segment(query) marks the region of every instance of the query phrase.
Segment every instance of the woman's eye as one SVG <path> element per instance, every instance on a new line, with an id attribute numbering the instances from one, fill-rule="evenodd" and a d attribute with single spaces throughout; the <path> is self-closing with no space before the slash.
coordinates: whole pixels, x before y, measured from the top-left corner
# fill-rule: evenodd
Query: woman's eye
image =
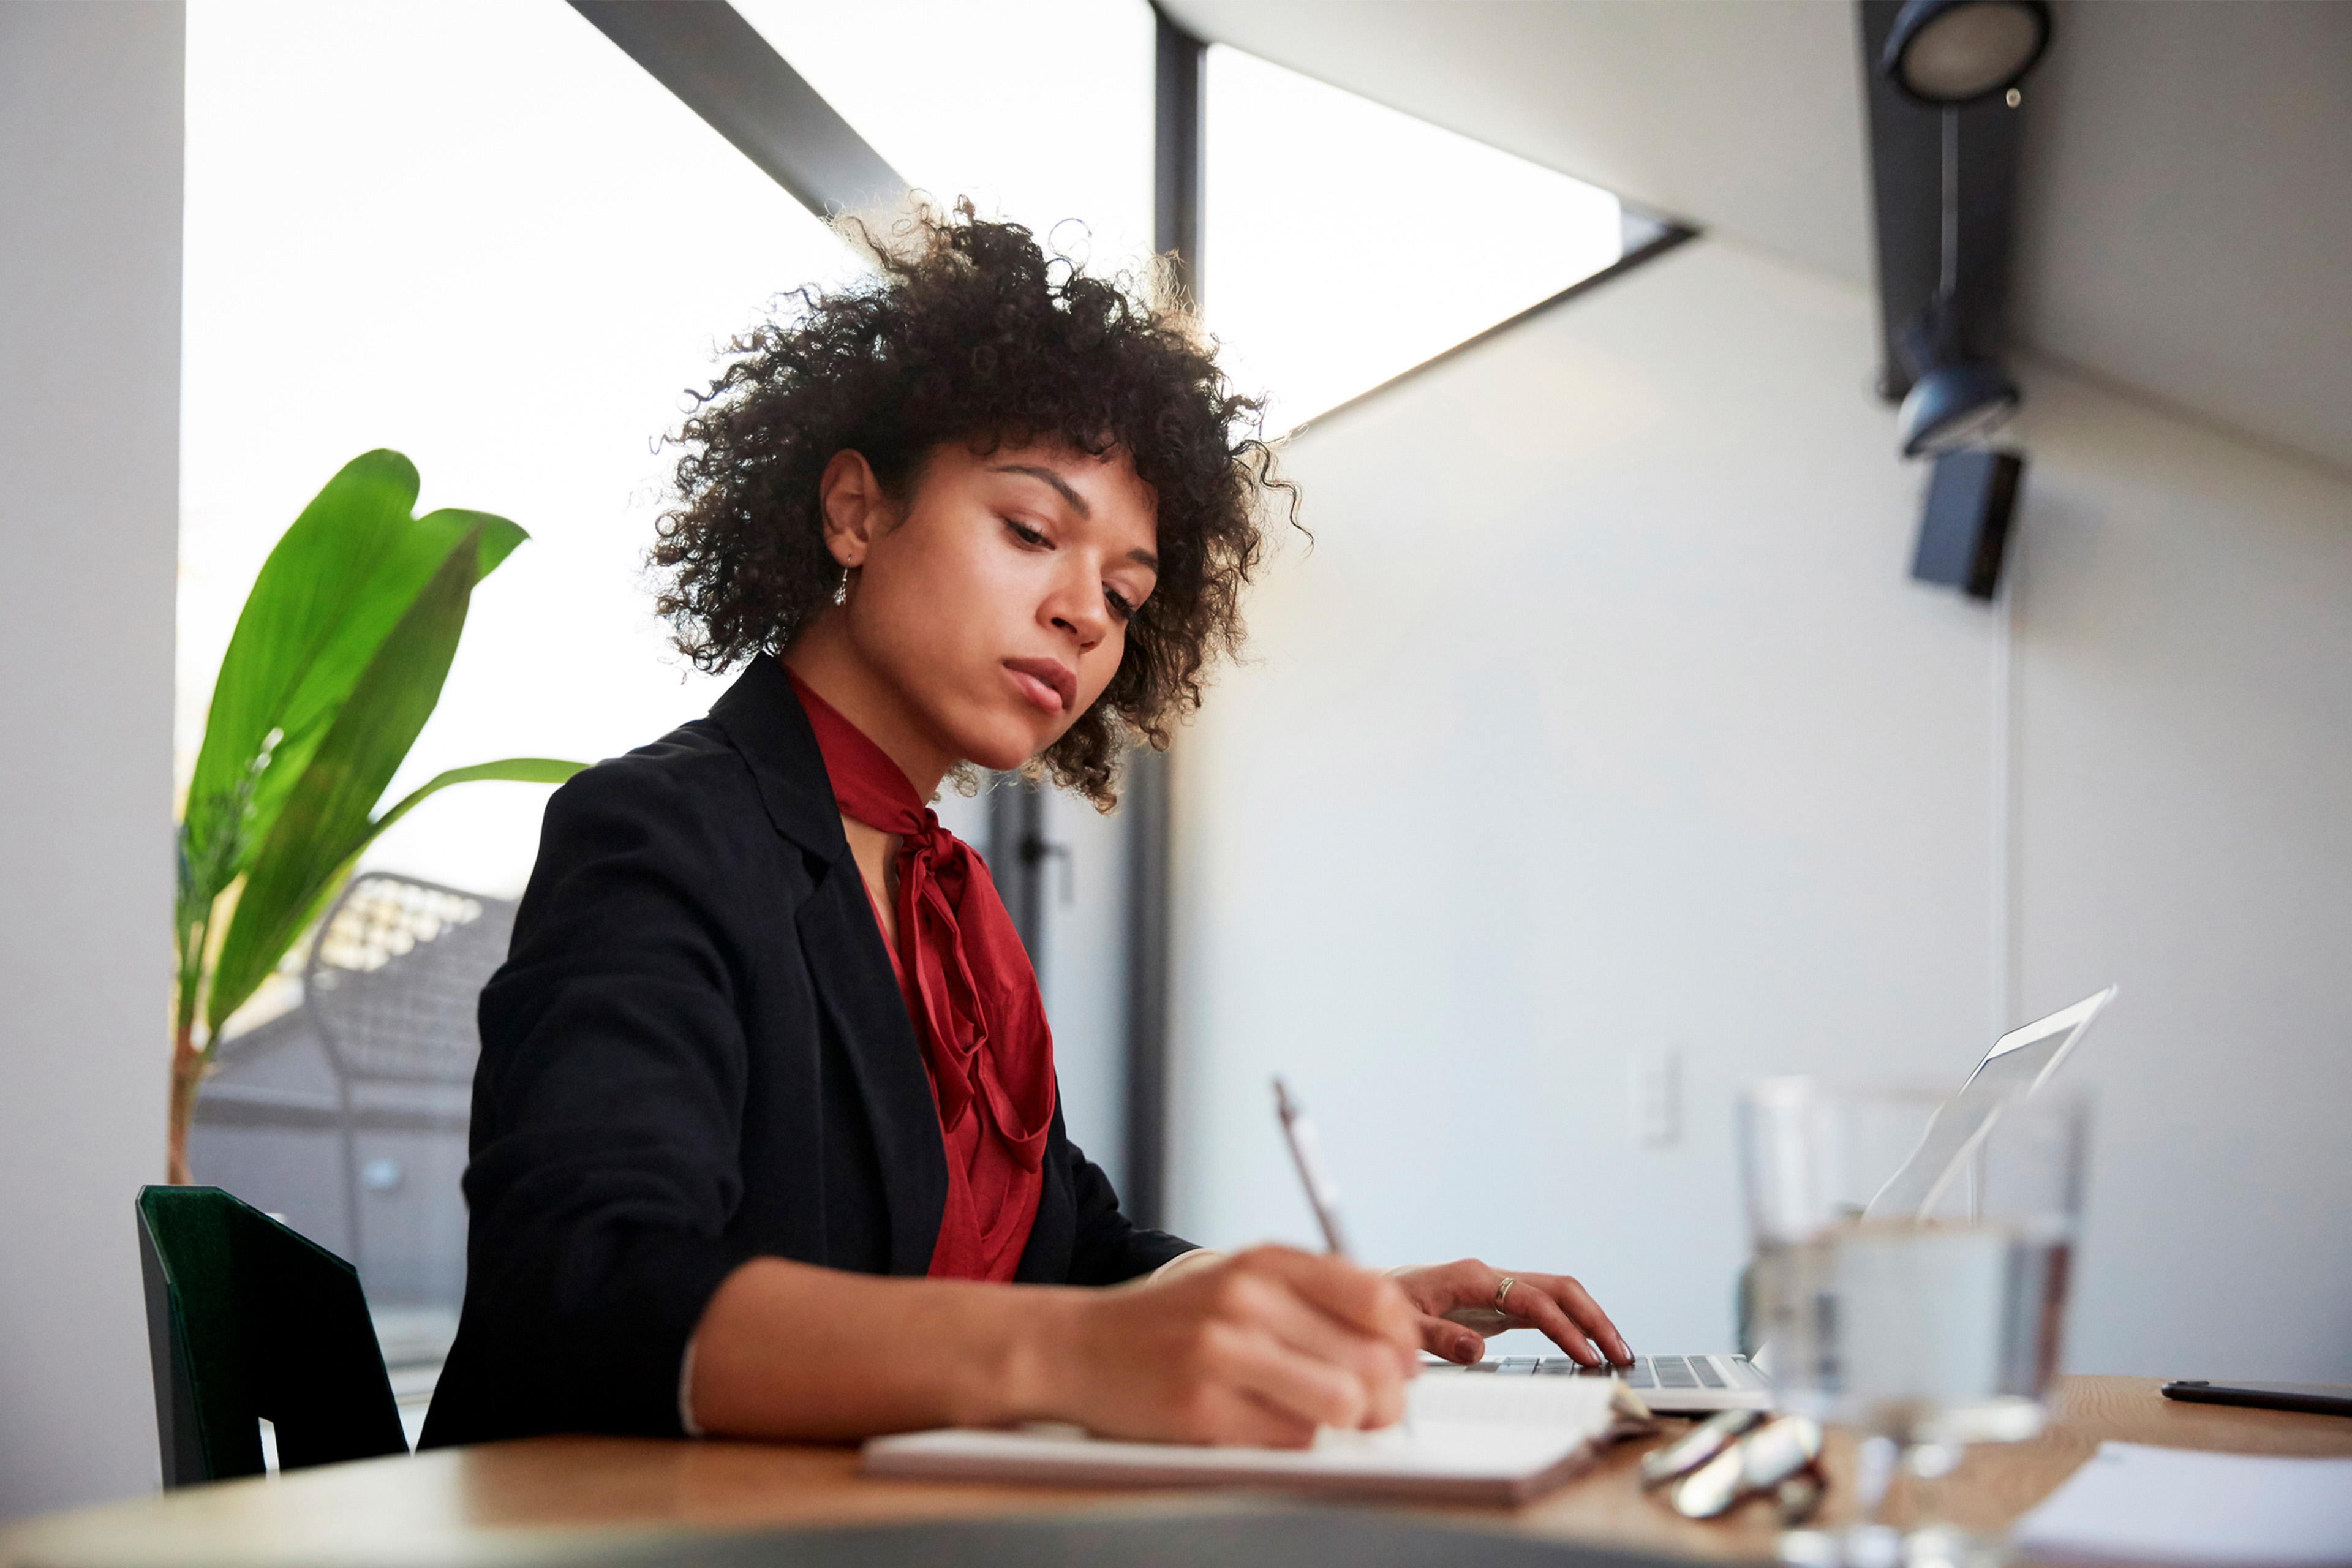
<path id="1" fill-rule="evenodd" d="M 1116 590 L 1106 590 L 1105 598 L 1114 616 L 1122 622 L 1131 618 L 1136 607 Z"/>
<path id="2" fill-rule="evenodd" d="M 1041 532 L 1012 519 L 1004 519 L 1005 524 L 1024 544 L 1036 547 L 1045 546 L 1049 542 Z"/>

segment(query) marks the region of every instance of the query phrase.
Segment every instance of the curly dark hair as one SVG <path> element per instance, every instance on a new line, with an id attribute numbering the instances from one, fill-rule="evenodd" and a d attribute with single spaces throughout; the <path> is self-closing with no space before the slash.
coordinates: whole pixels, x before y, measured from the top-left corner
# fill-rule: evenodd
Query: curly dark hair
<path id="1" fill-rule="evenodd" d="M 1137 741 L 1164 749 L 1175 722 L 1200 703 L 1204 675 L 1217 658 L 1237 652 L 1244 636 L 1238 600 L 1262 557 L 1261 506 L 1270 487 L 1296 497 L 1258 434 L 1260 401 L 1234 393 L 1190 315 L 1125 278 L 1095 278 L 1066 255 L 1048 256 L 1027 228 L 976 217 L 968 200 L 945 216 L 923 206 L 882 241 L 851 222 L 881 269 L 875 282 L 845 291 L 789 293 L 786 312 L 730 342 L 725 367 L 680 428 L 676 503 L 662 514 L 650 562 L 663 576 L 657 604 L 680 650 L 703 670 L 718 672 L 762 650 L 781 653 L 833 598 L 844 577 L 824 540 L 818 481 L 831 457 L 846 448 L 862 453 L 891 500 L 903 505 L 934 449 L 959 439 L 980 452 L 1055 439 L 1094 456 L 1122 448 L 1156 496 L 1158 584 L 1129 624 L 1123 661 L 1101 697 L 1038 761 L 1055 781 L 1109 810 L 1121 751 Z"/>

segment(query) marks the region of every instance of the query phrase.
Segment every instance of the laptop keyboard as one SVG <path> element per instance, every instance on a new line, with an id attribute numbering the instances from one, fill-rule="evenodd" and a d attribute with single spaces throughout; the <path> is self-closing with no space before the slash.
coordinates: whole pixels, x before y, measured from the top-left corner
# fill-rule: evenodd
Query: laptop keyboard
<path id="1" fill-rule="evenodd" d="M 1472 1370 L 1490 1370 L 1496 1375 L 1621 1375 L 1631 1389 L 1723 1389 L 1729 1385 L 1706 1356 L 1637 1356 L 1629 1368 L 1584 1368 L 1566 1356 L 1518 1356 L 1499 1358 Z"/>

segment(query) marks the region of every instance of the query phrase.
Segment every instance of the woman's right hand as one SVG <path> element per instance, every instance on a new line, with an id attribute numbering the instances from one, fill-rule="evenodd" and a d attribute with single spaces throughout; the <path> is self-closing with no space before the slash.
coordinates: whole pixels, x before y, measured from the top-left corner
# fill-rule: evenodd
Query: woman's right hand
<path id="1" fill-rule="evenodd" d="M 1105 1436 L 1205 1444 L 1304 1447 L 1318 1425 L 1351 1428 L 1389 1426 L 1403 1415 L 1404 1382 L 1417 1371 L 1418 1314 L 1397 1283 L 1338 1258 L 1266 1245 L 1184 1271 L 1149 1289 L 1087 1291 L 1062 1324 L 1070 1342 L 1045 1345 L 1052 1414 Z"/>

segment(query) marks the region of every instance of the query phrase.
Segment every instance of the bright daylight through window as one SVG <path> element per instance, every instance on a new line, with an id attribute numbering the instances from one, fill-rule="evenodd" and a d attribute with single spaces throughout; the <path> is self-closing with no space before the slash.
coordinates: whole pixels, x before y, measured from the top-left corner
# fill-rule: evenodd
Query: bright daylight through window
<path id="1" fill-rule="evenodd" d="M 865 0 L 856 5 L 820 5 L 799 0 L 736 0 L 736 9 L 904 178 L 940 203 L 969 195 L 982 216 L 1010 217 L 1097 268 L 1131 265 L 1148 256 L 1151 245 L 1154 19 L 1143 0 L 1034 0 L 974 5 L 966 0 Z"/>
<path id="2" fill-rule="evenodd" d="M 821 224 L 567 6 L 539 0 L 362 6 L 200 0 L 189 5 L 179 744 L 182 778 L 192 763 L 218 661 L 261 558 L 307 500 L 347 459 L 378 446 L 403 450 L 422 472 L 421 509 L 462 505 L 509 516 L 533 536 L 480 588 L 439 708 L 393 787 L 394 797 L 444 767 L 514 753 L 592 760 L 618 752 L 704 710 L 714 690 L 668 656 L 639 573 L 668 458 L 648 445 L 682 418 L 685 388 L 708 384 L 716 344 L 756 321 L 772 294 L 814 278 L 856 275 L 847 253 Z M 447 791 L 381 839 L 368 861 L 490 894 L 519 893 L 534 855 L 543 788 L 492 783 Z"/>
<path id="3" fill-rule="evenodd" d="M 855 277 L 855 262 L 820 224 L 573 13 L 536 0 L 345 8 L 261 0 L 195 0 L 189 19 L 179 763 L 185 777 L 219 658 L 253 574 L 279 531 L 342 461 L 378 445 L 404 450 L 423 472 L 422 506 L 465 505 L 510 515 L 534 536 L 482 589 L 443 700 L 392 793 L 449 765 L 496 755 L 606 756 L 702 710 L 711 691 L 667 656 L 638 571 L 667 464 L 648 444 L 676 426 L 721 342 L 803 281 Z M 1222 46 L 1208 57 L 1206 310 L 1245 388 L 1271 394 L 1270 431 L 1292 427 L 1618 259 L 1621 219 L 1612 195 Z M 942 198 L 964 194 L 1113 266 L 1149 250 L 1152 16 L 1131 0 L 1032 0 L 1037 26 L 1011 28 L 960 5 L 891 0 L 834 9 L 743 0 L 744 14 L 912 181 Z M 378 842 L 368 861 L 509 896 L 527 876 L 542 789 L 499 784 L 447 793 Z"/>
<path id="4" fill-rule="evenodd" d="M 1207 324 L 1225 342 L 1238 384 L 1270 396 L 1266 429 L 1285 432 L 1610 266 L 1623 254 L 1620 204 L 1611 193 L 1222 45 L 1208 54 L 1202 292 Z M 1013 217 L 1094 264 L 1128 265 L 1150 250 L 1154 18 L 1142 0 L 1035 0 L 980 7 L 950 0 L 878 0 L 856 7 L 811 6 L 793 0 L 737 0 L 737 8 L 902 175 L 940 201 L 970 195 L 983 214 Z"/>
<path id="5" fill-rule="evenodd" d="M 1208 325 L 1231 349 L 1237 383 L 1269 395 L 1268 432 L 1288 431 L 1620 260 L 1623 247 L 1620 201 L 1611 193 L 1222 45 L 1209 50 L 1204 110 L 1206 142 L 1202 292 Z"/>

